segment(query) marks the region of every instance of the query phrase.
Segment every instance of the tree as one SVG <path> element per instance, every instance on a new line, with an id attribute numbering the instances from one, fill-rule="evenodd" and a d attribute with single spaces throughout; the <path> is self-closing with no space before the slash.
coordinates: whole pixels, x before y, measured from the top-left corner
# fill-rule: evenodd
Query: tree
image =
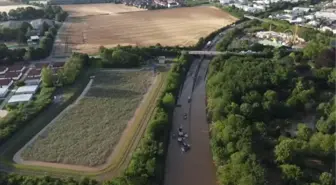
<path id="1" fill-rule="evenodd" d="M 295 63 L 296 63 L 296 56 L 295 52 L 291 52 L 289 56 L 292 58 Z"/>
<path id="2" fill-rule="evenodd" d="M 48 67 L 44 67 L 42 70 L 41 74 L 42 82 L 43 86 L 46 87 L 52 87 L 53 85 L 53 74 L 52 69 Z"/>
<path id="3" fill-rule="evenodd" d="M 334 183 L 334 179 L 332 175 L 333 174 L 331 174 L 327 172 L 323 172 L 320 176 L 319 178 L 321 185 L 333 185 Z"/>
<path id="4" fill-rule="evenodd" d="M 335 87 L 336 79 L 336 69 L 333 69 L 333 70 L 329 76 L 328 77 L 328 82 L 330 85 L 330 86 L 334 88 Z"/>
<path id="5" fill-rule="evenodd" d="M 172 108 L 175 104 L 175 100 L 174 96 L 170 93 L 166 93 L 163 97 L 162 99 L 162 103 L 166 106 Z"/>
<path id="6" fill-rule="evenodd" d="M 293 159 L 297 157 L 297 155 L 306 150 L 307 148 L 308 147 L 306 142 L 294 139 L 284 139 L 275 147 L 275 151 L 276 161 L 283 163 L 292 161 Z"/>
<path id="7" fill-rule="evenodd" d="M 298 123 L 297 128 L 298 128 L 297 135 L 298 138 L 303 140 L 308 141 L 310 138 L 312 134 L 312 130 L 309 128 L 308 128 L 306 124 L 301 124 L 303 123 L 299 124 Z"/>
<path id="8" fill-rule="evenodd" d="M 300 184 L 299 182 L 303 175 L 303 173 L 299 167 L 295 165 L 285 164 L 284 164 L 280 166 L 283 175 L 283 179 L 289 184 Z"/>

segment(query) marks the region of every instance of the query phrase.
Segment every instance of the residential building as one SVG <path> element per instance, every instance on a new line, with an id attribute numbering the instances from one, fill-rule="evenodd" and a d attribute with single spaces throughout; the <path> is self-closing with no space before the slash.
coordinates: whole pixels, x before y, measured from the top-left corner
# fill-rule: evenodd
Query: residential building
<path id="1" fill-rule="evenodd" d="M 39 69 L 31 69 L 28 73 L 27 75 L 27 79 L 34 79 L 42 77 L 41 76 L 41 70 Z"/>
<path id="2" fill-rule="evenodd" d="M 8 67 L 8 71 L 11 72 L 19 72 L 23 73 L 26 68 L 24 65 L 20 64 L 14 64 L 16 65 L 12 65 Z"/>
<path id="3" fill-rule="evenodd" d="M 22 76 L 22 72 L 7 72 L 3 75 L 0 75 L 0 80 L 5 79 L 15 80 L 19 80 Z"/>
<path id="4" fill-rule="evenodd" d="M 8 67 L 0 67 L 0 75 L 1 75 L 5 74 L 8 70 Z"/>
<path id="5" fill-rule="evenodd" d="M 14 83 L 13 80 L 12 80 L 2 79 L 4 80 L 0 80 L 0 98 L 4 98 L 8 93 L 10 88 L 13 84 Z"/>

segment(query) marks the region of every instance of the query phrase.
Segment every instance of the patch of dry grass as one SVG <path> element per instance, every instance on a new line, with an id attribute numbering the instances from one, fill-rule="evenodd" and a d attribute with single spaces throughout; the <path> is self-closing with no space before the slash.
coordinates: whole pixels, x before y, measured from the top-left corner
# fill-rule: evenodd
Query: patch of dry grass
<path id="1" fill-rule="evenodd" d="M 56 124 L 48 130 L 48 134 L 43 134 L 45 138 L 39 137 L 30 148 L 29 146 L 21 155 L 26 160 L 31 160 L 71 164 L 90 166 L 96 166 L 105 163 L 108 156 L 112 153 L 113 149 L 118 142 L 123 131 L 130 120 L 152 81 L 152 72 L 100 72 L 96 77 L 91 88 L 84 98 L 73 108 L 60 117 Z"/>

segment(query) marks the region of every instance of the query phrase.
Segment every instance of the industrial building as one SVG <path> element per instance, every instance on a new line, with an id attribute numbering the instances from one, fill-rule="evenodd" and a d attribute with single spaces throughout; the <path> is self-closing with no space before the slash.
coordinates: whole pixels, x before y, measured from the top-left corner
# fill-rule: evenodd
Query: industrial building
<path id="1" fill-rule="evenodd" d="M 14 95 L 9 99 L 8 104 L 14 104 L 27 102 L 31 100 L 32 100 L 33 96 L 33 94 L 22 94 L 18 95 Z"/>

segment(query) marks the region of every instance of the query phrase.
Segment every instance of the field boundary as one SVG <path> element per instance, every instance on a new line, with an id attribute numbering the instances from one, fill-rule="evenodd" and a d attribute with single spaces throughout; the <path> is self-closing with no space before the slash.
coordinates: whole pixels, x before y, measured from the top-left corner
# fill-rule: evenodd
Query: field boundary
<path id="1" fill-rule="evenodd" d="M 134 122 L 129 126 L 132 126 L 127 133 L 131 134 L 123 134 L 119 141 L 117 145 L 122 142 L 123 146 L 127 146 L 122 148 L 122 152 L 118 152 L 117 156 L 113 157 L 112 162 L 106 163 L 105 168 L 94 171 L 82 171 L 67 169 L 60 167 L 53 167 L 36 165 L 24 164 L 12 164 L 16 173 L 20 173 L 21 170 L 24 174 L 27 170 L 31 173 L 45 175 L 47 174 L 52 176 L 55 173 L 56 176 L 83 176 L 83 175 L 96 177 L 99 180 L 106 180 L 118 175 L 127 167 L 131 159 L 133 151 L 136 149 L 145 131 L 154 111 L 155 111 L 156 103 L 160 96 L 160 93 L 165 83 L 166 74 L 160 73 L 156 78 L 156 83 L 153 83 L 149 90 L 145 96 L 143 100 L 139 105 L 137 114 L 140 116 L 134 116 Z M 56 163 L 50 163 L 53 164 L 58 164 Z M 72 165 L 75 166 L 80 166 L 78 165 Z"/>

